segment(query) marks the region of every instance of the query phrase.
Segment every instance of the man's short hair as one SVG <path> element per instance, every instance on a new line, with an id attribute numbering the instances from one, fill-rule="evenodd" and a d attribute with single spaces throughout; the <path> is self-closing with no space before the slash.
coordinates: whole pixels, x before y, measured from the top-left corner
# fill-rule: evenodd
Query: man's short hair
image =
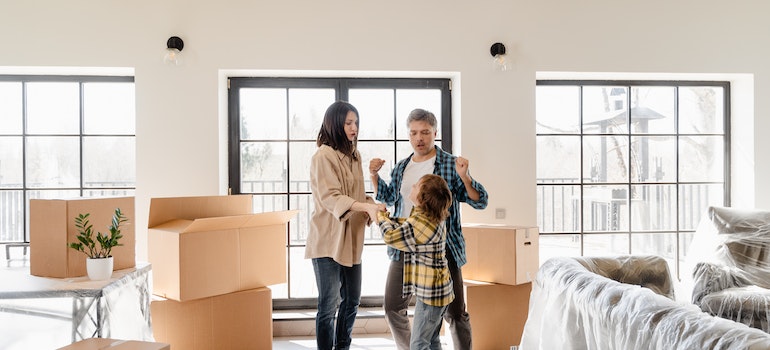
<path id="1" fill-rule="evenodd" d="M 407 127 L 414 121 L 423 121 L 428 123 L 432 127 L 434 131 L 437 130 L 437 121 L 435 116 L 432 112 L 422 109 L 417 108 L 411 111 L 406 121 Z"/>

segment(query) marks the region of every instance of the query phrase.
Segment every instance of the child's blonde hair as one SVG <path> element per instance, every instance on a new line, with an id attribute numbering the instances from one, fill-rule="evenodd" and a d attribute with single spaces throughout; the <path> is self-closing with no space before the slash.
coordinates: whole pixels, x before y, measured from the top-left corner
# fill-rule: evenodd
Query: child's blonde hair
<path id="1" fill-rule="evenodd" d="M 452 196 L 446 181 L 440 176 L 433 174 L 427 174 L 419 179 L 420 191 L 417 197 L 419 204 L 415 204 L 421 208 L 428 218 L 436 224 L 440 223 L 446 219 L 449 214 L 448 210 L 452 203 Z"/>

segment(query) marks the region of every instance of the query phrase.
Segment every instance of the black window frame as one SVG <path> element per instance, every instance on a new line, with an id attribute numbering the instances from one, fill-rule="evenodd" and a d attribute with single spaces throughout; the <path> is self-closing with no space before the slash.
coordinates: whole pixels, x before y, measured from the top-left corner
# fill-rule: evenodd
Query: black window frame
<path id="1" fill-rule="evenodd" d="M 241 165 L 240 152 L 241 137 L 240 132 L 240 108 L 235 107 L 240 105 L 240 88 L 330 88 L 335 90 L 335 99 L 347 101 L 349 89 L 441 89 L 441 120 L 439 120 L 441 133 L 438 137 L 442 148 L 450 152 L 452 151 L 451 79 L 447 78 L 365 78 L 349 77 L 331 78 L 273 77 L 228 77 L 228 194 L 242 194 L 240 183 Z M 291 309 L 316 308 L 316 298 L 292 298 L 289 291 L 289 298 L 273 299 L 273 309 Z M 362 296 L 361 306 L 382 306 L 382 296 Z M 398 141 L 408 141 L 408 139 L 398 138 L 398 134 L 394 133 L 394 140 L 381 140 L 359 139 L 359 141 L 376 142 L 392 142 L 395 152 Z M 268 195 L 287 195 L 287 205 L 291 205 L 288 199 L 291 194 L 310 194 L 310 192 L 294 191 L 288 189 L 284 192 L 272 193 Z M 312 140 L 292 140 L 287 134 L 286 139 L 282 139 L 278 142 L 306 142 Z M 285 249 L 300 247 L 305 245 L 291 244 L 291 238 Z M 291 283 L 290 279 L 291 270 L 287 268 L 287 283 Z M 372 243 L 365 243 L 365 245 L 383 245 Z M 397 129 L 404 126 L 396 125 Z M 287 229 L 287 239 L 290 233 Z"/>
<path id="2" fill-rule="evenodd" d="M 680 133 L 678 126 L 679 87 L 719 87 L 723 89 L 723 104 L 722 108 L 723 120 L 723 168 L 723 206 L 730 206 L 731 200 L 731 97 L 731 85 L 729 81 L 652 80 L 576 80 L 540 79 L 536 81 L 536 86 L 574 86 L 580 88 L 580 124 L 582 125 L 583 112 L 582 103 L 582 88 L 592 86 L 615 86 L 629 88 L 639 86 L 660 86 L 677 88 L 675 96 L 676 129 L 673 134 L 677 137 L 692 135 L 685 133 Z M 635 231 L 630 225 L 627 231 L 609 232 L 585 232 L 583 221 L 585 215 L 581 214 L 579 220 L 581 221 L 579 232 L 564 231 L 540 232 L 542 236 L 557 235 L 580 235 L 580 255 L 583 256 L 585 250 L 583 236 L 588 235 L 599 235 L 609 233 L 624 233 L 632 235 Z M 680 210 L 677 204 L 676 237 L 676 264 L 673 268 L 672 275 L 681 279 L 681 269 L 680 262 L 684 257 L 680 248 L 682 234 L 693 234 L 696 229 L 684 229 L 680 227 Z M 582 157 L 580 161 L 581 173 L 581 180 L 577 183 L 563 184 L 567 185 L 578 185 L 581 189 L 581 199 L 580 208 L 582 213 L 584 192 L 582 188 L 586 183 L 582 179 L 586 177 L 582 174 L 584 166 Z M 581 149 L 584 144 L 583 137 L 587 135 L 593 136 L 602 134 L 585 134 L 582 128 L 577 134 L 581 139 Z M 698 183 L 694 182 L 680 181 L 678 175 L 676 180 L 672 182 L 676 186 L 678 194 L 680 184 Z M 565 134 L 536 133 L 536 137 L 543 136 L 564 136 Z M 538 180 L 536 184 L 539 192 L 541 186 L 547 186 L 555 184 L 542 183 Z M 657 184 L 669 182 L 645 182 L 645 184 Z M 679 155 L 677 154 L 676 166 L 679 170 Z M 632 186 L 631 181 L 618 184 Z M 629 251 L 632 247 L 632 240 L 629 238 Z M 626 135 L 632 135 L 630 127 Z M 645 231 L 645 233 L 655 233 L 655 231 Z M 711 135 L 707 133 L 697 135 Z M 648 134 L 653 136 L 658 134 Z"/>
<path id="3" fill-rule="evenodd" d="M 136 191 L 136 183 L 131 187 L 84 187 L 84 172 L 88 171 L 83 167 L 83 143 L 84 137 L 100 136 L 121 137 L 131 137 L 136 138 L 136 131 L 132 134 L 86 134 L 83 129 L 84 123 L 84 110 L 83 85 L 89 83 L 135 83 L 135 76 L 115 75 L 38 75 L 0 74 L 0 82 L 17 82 L 22 84 L 22 127 L 21 134 L 6 134 L 0 133 L 0 138 L 22 136 L 22 188 L 0 188 L 0 191 L 22 191 L 24 207 L 21 219 L 23 223 L 23 241 L 0 241 L 0 244 L 7 243 L 29 243 L 29 191 L 50 190 L 64 190 L 69 191 L 78 190 L 81 197 L 85 191 L 100 190 Z M 47 187 L 43 188 L 35 187 L 27 187 L 27 170 L 26 139 L 31 136 L 61 136 L 78 137 L 80 153 L 78 156 L 80 160 L 79 174 L 80 178 L 79 187 L 75 188 Z M 75 134 L 33 134 L 27 132 L 27 83 L 63 83 L 79 83 L 79 132 Z"/>

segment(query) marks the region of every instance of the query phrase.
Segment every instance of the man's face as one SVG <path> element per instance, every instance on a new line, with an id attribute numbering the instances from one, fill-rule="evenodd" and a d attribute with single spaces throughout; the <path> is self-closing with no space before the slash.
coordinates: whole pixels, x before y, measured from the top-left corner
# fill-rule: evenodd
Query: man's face
<path id="1" fill-rule="evenodd" d="M 434 142 L 436 135 L 436 130 L 428 123 L 424 121 L 412 121 L 409 125 L 410 142 L 415 154 L 422 156 L 429 154 L 434 148 Z"/>

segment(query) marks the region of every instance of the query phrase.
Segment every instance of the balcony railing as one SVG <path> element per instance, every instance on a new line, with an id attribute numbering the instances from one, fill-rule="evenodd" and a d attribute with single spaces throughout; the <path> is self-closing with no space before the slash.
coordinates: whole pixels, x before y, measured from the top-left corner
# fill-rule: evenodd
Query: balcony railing
<path id="1" fill-rule="evenodd" d="M 537 187 L 538 225 L 542 233 L 579 233 L 583 231 L 600 231 L 604 232 L 627 231 L 661 231 L 692 230 L 696 228 L 701 216 L 714 201 L 710 197 L 709 184 L 690 184 L 680 187 L 677 194 L 675 186 L 639 186 L 631 196 L 632 208 L 629 212 L 629 202 L 625 188 L 621 191 L 613 191 L 611 195 L 600 198 L 591 198 L 581 197 L 580 186 L 572 183 L 556 179 Z M 687 198 L 684 204 L 680 204 L 678 198 Z M 556 186 L 546 186 L 551 184 L 559 184 Z"/>
<path id="2" fill-rule="evenodd" d="M 542 233 L 557 232 L 570 232 L 579 233 L 581 229 L 581 208 L 579 186 L 538 186 L 538 225 Z M 22 190 L 9 189 L 0 191 L 0 242 L 20 242 L 25 241 L 26 226 L 24 213 L 27 206 Z M 280 181 L 243 181 L 243 193 L 254 193 L 254 208 L 258 211 L 286 210 L 289 206 L 284 203 L 290 198 L 284 193 L 287 182 Z M 308 181 L 289 181 L 288 185 L 291 191 L 300 193 L 291 197 L 294 202 L 290 207 L 300 209 L 300 214 L 293 220 L 290 234 L 292 244 L 302 244 L 306 240 L 313 204 Z M 622 211 L 628 211 L 627 203 L 625 199 L 618 201 L 594 201 L 584 209 L 590 211 L 582 224 L 598 231 L 612 231 L 617 229 L 621 223 Z M 659 188 L 652 191 L 641 191 L 642 199 L 657 205 L 647 211 L 645 227 L 653 229 L 657 228 L 676 227 L 671 221 L 676 217 L 664 213 L 676 213 L 676 196 L 671 193 L 662 193 L 663 189 Z M 710 204 L 707 185 L 690 185 L 682 187 L 680 195 L 691 199 L 688 204 L 679 208 L 679 227 L 690 229 L 696 228 L 701 215 Z M 95 189 L 83 189 L 91 196 L 107 196 L 124 195 L 133 189 Z M 380 234 L 377 226 L 370 226 L 367 231 L 366 239 L 375 242 L 380 240 Z M 125 184 L 99 183 L 101 184 L 89 184 L 89 188 L 96 185 L 107 188 L 124 186 Z M 367 191 L 372 189 L 371 182 L 366 181 Z"/>
<path id="3" fill-rule="evenodd" d="M 0 243 L 7 242 L 21 242 L 25 241 L 24 232 L 25 223 L 23 214 L 25 210 L 23 190 L 12 190 L 10 191 L 0 191 Z"/>
<path id="4" fill-rule="evenodd" d="M 17 242 L 26 242 L 28 227 L 25 212 L 27 211 L 29 199 L 38 199 L 41 193 L 58 191 L 44 188 L 26 188 L 27 196 L 25 199 L 25 192 L 20 185 L 16 186 L 9 185 L 0 191 L 0 243 Z M 120 183 L 87 183 L 85 188 L 82 189 L 83 196 L 88 197 L 119 196 L 133 195 L 134 189 L 128 186 L 134 186 L 133 183 L 118 182 Z M 81 189 L 60 189 L 60 193 L 80 193 Z"/>

